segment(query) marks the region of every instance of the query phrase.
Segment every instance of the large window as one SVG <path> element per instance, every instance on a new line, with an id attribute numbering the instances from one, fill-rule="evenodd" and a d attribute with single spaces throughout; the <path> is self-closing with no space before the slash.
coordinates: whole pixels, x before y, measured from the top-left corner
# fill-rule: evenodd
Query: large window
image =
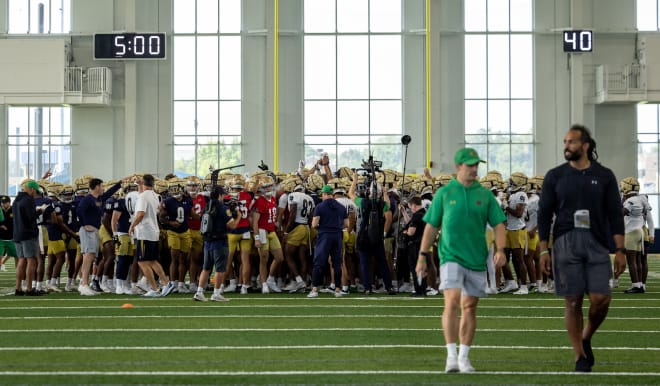
<path id="1" fill-rule="evenodd" d="M 71 132 L 70 109 L 62 107 L 9 107 L 8 112 L 8 175 L 9 195 L 15 195 L 20 189 L 20 182 L 26 178 L 40 179 L 49 169 L 52 174 L 50 180 L 65 183 L 71 183 L 71 154 L 70 150 Z"/>
<path id="2" fill-rule="evenodd" d="M 173 99 L 173 116 L 174 168 L 177 175 L 207 175 L 210 166 L 216 168 L 240 164 L 241 157 L 241 0 L 174 0 Z"/>
<path id="3" fill-rule="evenodd" d="M 658 167 L 660 159 L 660 153 L 659 149 L 660 141 L 660 109 L 658 104 L 643 104 L 637 106 L 637 128 L 638 148 L 637 163 L 638 173 L 637 177 L 640 184 L 640 193 L 647 194 L 651 205 L 653 209 L 654 221 L 656 228 L 659 223 L 658 219 L 658 209 L 660 208 L 659 189 L 660 180 L 658 175 L 659 171 Z"/>
<path id="4" fill-rule="evenodd" d="M 658 0 L 636 0 L 636 13 L 637 18 L 636 21 L 638 31 L 656 31 L 660 29 L 659 15 Z"/>
<path id="5" fill-rule="evenodd" d="M 8 0 L 9 18 L 8 32 L 11 34 L 43 34 L 66 33 L 70 33 L 70 10 L 71 12 L 70 0 Z"/>
<path id="6" fill-rule="evenodd" d="M 341 166 L 357 167 L 372 154 L 375 159 L 383 161 L 383 167 L 398 170 L 402 164 L 402 147 L 400 141 L 402 131 L 402 0 L 304 0 L 304 138 L 306 163 L 310 164 L 317 160 L 320 152 L 328 152 L 334 169 Z"/>
<path id="7" fill-rule="evenodd" d="M 465 145 L 474 148 L 488 161 L 488 170 L 497 169 L 505 176 L 515 172 L 522 172 L 530 176 L 534 171 L 534 130 L 533 75 L 532 0 L 465 0 Z"/>

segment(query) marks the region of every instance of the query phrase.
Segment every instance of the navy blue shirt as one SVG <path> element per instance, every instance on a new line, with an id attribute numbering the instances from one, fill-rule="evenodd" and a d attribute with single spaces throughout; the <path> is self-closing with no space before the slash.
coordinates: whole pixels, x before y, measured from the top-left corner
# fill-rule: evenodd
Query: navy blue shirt
<path id="1" fill-rule="evenodd" d="M 326 199 L 315 207 L 313 215 L 315 217 L 320 217 L 319 222 L 318 233 L 333 232 L 342 232 L 344 225 L 344 221 L 348 216 L 348 212 L 346 207 L 334 199 Z"/>
<path id="2" fill-rule="evenodd" d="M 116 211 L 120 213 L 120 218 L 119 216 L 117 227 L 117 232 L 122 233 L 128 233 L 130 226 L 130 215 L 126 206 L 126 202 L 124 198 L 119 199 L 114 201 L 113 207 L 113 211 Z"/>
<path id="3" fill-rule="evenodd" d="M 34 203 L 35 202 L 33 198 L 25 192 L 20 191 L 12 204 L 12 210 L 14 215 L 13 220 L 13 240 L 16 242 L 20 242 L 37 238 L 39 234 L 37 223 L 38 215 Z"/>
<path id="4" fill-rule="evenodd" d="M 90 194 L 85 195 L 78 205 L 77 210 L 78 217 L 80 221 L 80 226 L 85 226 L 90 225 L 96 228 L 100 228 L 102 215 L 104 210 L 103 203 L 111 197 L 121 186 L 121 182 L 118 182 L 97 198 Z"/>
<path id="5" fill-rule="evenodd" d="M 589 209 L 590 229 L 596 240 L 604 246 L 608 247 L 609 230 L 613 234 L 624 235 L 624 227 L 622 207 L 617 180 L 612 171 L 593 160 L 591 166 L 583 170 L 574 169 L 568 162 L 550 170 L 545 176 L 539 203 L 538 226 L 540 240 L 548 241 L 553 215 L 557 215 L 552 229 L 554 240 L 574 228 L 574 213 L 579 209 Z"/>
<path id="6" fill-rule="evenodd" d="M 232 218 L 232 214 L 229 208 L 220 201 L 216 200 L 212 205 L 216 205 L 217 207 L 213 221 L 214 226 L 215 224 L 215 229 L 225 229 L 225 233 L 227 233 L 226 225 Z M 224 237 L 217 240 L 204 241 L 204 250 L 207 251 L 229 246 L 228 245 L 228 241 L 226 237 Z"/>
<path id="7" fill-rule="evenodd" d="M 192 202 L 188 199 L 184 198 L 180 201 L 173 197 L 168 197 L 163 203 L 168 221 L 177 221 L 180 225 L 177 227 L 168 227 L 168 229 L 177 233 L 183 233 L 189 229 L 188 223 L 188 219 L 190 216 L 192 208 Z"/>

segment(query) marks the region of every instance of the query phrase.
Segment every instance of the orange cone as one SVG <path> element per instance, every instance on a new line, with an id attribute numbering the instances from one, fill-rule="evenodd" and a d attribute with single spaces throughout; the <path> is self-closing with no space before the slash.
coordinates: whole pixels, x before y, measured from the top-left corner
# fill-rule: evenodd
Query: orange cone
<path id="1" fill-rule="evenodd" d="M 126 303 L 122 305 L 121 308 L 134 308 L 134 305 L 130 303 Z"/>

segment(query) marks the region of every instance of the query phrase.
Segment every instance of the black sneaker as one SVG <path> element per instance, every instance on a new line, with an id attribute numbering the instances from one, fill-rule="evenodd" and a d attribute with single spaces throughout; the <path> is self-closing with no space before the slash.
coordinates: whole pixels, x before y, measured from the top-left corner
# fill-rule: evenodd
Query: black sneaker
<path id="1" fill-rule="evenodd" d="M 593 367 L 595 360 L 592 349 L 590 340 L 584 339 L 582 340 L 583 350 L 584 352 L 587 360 L 590 367 Z"/>
<path id="2" fill-rule="evenodd" d="M 575 364 L 575 372 L 592 372 L 591 367 L 587 358 L 583 356 L 578 359 Z"/>
<path id="3" fill-rule="evenodd" d="M 31 290 L 26 292 L 25 291 L 25 296 L 42 296 L 42 293 L 34 289 Z"/>
<path id="4" fill-rule="evenodd" d="M 90 285 L 91 288 L 96 292 L 103 292 L 101 288 L 100 287 L 99 283 L 97 279 L 94 279 Z"/>
<path id="5" fill-rule="evenodd" d="M 632 294 L 643 293 L 645 292 L 643 288 L 639 287 L 632 287 L 628 289 L 623 292 L 627 294 Z"/>
<path id="6" fill-rule="evenodd" d="M 25 296 L 25 292 L 21 290 L 16 289 L 14 295 L 17 296 Z"/>
<path id="7" fill-rule="evenodd" d="M 392 287 L 387 290 L 388 295 L 397 295 L 397 291 Z"/>

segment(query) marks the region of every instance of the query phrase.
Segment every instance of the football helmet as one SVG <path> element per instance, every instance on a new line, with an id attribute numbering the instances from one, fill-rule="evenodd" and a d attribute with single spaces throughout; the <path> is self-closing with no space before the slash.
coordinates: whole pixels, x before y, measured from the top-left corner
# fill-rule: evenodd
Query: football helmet
<path id="1" fill-rule="evenodd" d="M 70 185 L 66 184 L 68 185 L 63 185 L 62 188 L 59 193 L 58 198 L 61 202 L 66 203 L 70 203 L 73 201 L 73 197 L 75 193 L 75 190 L 73 186 L 74 185 Z"/>
<path id="2" fill-rule="evenodd" d="M 544 179 L 544 175 L 538 175 L 528 178 L 528 184 L 529 188 L 528 192 L 535 193 L 539 193 L 541 190 Z"/>
<path id="3" fill-rule="evenodd" d="M 191 196 L 195 196 L 199 193 L 200 189 L 200 185 L 201 185 L 199 177 L 195 176 L 190 176 L 185 178 L 185 188 L 187 193 Z"/>
<path id="4" fill-rule="evenodd" d="M 509 182 L 509 188 L 511 192 L 516 192 L 521 190 L 525 191 L 528 179 L 526 175 L 520 172 L 515 172 L 510 175 Z"/>
<path id="5" fill-rule="evenodd" d="M 320 190 L 324 185 L 324 181 L 322 177 L 322 176 L 316 174 L 312 174 L 307 177 L 307 179 L 305 183 L 306 189 L 311 192 L 316 192 Z"/>
<path id="6" fill-rule="evenodd" d="M 159 179 L 155 181 L 154 186 L 154 192 L 158 194 L 158 195 L 162 195 L 168 192 L 169 183 L 167 180 Z"/>
<path id="7" fill-rule="evenodd" d="M 627 177 L 620 181 L 620 184 L 621 192 L 624 196 L 627 195 L 631 195 L 638 194 L 640 187 L 638 180 L 634 177 Z"/>

